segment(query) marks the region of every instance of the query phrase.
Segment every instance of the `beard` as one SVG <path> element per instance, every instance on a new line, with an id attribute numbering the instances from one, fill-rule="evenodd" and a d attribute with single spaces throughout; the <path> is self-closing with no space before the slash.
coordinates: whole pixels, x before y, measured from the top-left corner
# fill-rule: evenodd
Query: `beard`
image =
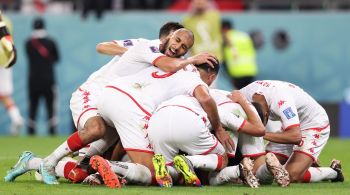
<path id="1" fill-rule="evenodd" d="M 169 42 L 170 38 L 168 38 L 164 41 L 165 42 L 161 44 L 159 50 L 161 53 L 165 54 L 165 52 L 169 45 Z"/>

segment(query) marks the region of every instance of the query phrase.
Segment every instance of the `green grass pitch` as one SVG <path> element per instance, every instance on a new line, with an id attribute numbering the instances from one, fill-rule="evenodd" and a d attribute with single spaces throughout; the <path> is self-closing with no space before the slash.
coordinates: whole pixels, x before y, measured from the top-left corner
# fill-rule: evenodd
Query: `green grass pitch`
<path id="1" fill-rule="evenodd" d="M 6 174 L 7 170 L 16 163 L 20 154 L 25 150 L 31 150 L 37 155 L 42 157 L 48 154 L 66 138 L 59 137 L 57 138 L 37 137 L 20 137 L 16 138 L 10 137 L 0 137 L 0 195 L 13 194 L 11 195 L 31 194 L 35 195 L 42 194 L 48 195 L 59 194 L 69 195 L 82 194 L 92 194 L 96 195 L 103 194 L 150 194 L 154 195 L 159 194 L 194 194 L 198 195 L 207 194 L 242 194 L 247 195 L 264 194 L 268 195 L 275 194 L 291 194 L 295 195 L 304 194 L 308 195 L 315 194 L 331 194 L 338 195 L 343 194 L 350 195 L 350 140 L 339 139 L 331 138 L 320 156 L 322 166 L 328 166 L 333 157 L 341 159 L 346 182 L 342 183 L 331 183 L 327 182 L 323 183 L 307 184 L 293 184 L 286 188 L 281 188 L 275 184 L 271 186 L 262 186 L 257 189 L 251 189 L 246 186 L 240 185 L 208 186 L 199 188 L 189 187 L 174 187 L 170 189 L 164 189 L 157 187 L 127 186 L 122 189 L 108 189 L 104 186 L 92 187 L 79 184 L 72 184 L 63 179 L 60 180 L 61 185 L 49 186 L 36 181 L 33 174 L 28 173 L 18 178 L 12 183 L 8 183 L 4 182 L 3 178 Z"/>

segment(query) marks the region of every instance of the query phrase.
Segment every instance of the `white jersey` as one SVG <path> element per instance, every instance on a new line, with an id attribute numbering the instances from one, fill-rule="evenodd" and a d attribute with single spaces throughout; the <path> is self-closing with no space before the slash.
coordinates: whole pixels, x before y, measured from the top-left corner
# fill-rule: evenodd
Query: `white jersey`
<path id="1" fill-rule="evenodd" d="M 252 101 L 252 96 L 256 93 L 260 94 L 264 96 L 270 109 L 270 113 L 269 120 L 278 120 L 282 122 L 282 129 L 285 130 L 294 126 L 300 125 L 301 130 L 313 129 L 317 129 L 321 130 L 329 126 L 329 122 L 328 117 L 324 109 L 308 94 L 303 90 L 297 86 L 288 82 L 267 80 L 261 81 L 256 81 L 243 88 L 240 90 L 246 97 L 248 101 Z"/>
<path id="2" fill-rule="evenodd" d="M 158 48 L 160 44 L 160 39 L 152 40 L 140 39 L 131 39 L 118 41 L 114 41 L 118 44 L 128 49 L 128 51 L 124 53 L 123 57 L 117 56 L 113 57 L 109 62 L 93 73 L 89 77 L 82 87 L 89 85 L 92 83 L 99 85 L 100 87 L 104 87 L 107 82 L 116 78 L 119 77 L 128 75 L 133 74 L 151 65 L 154 60 L 160 56 L 165 56 L 159 52 Z M 134 49 L 130 49 L 136 46 L 138 46 Z M 153 50 L 149 49 L 153 47 Z"/>
<path id="3" fill-rule="evenodd" d="M 193 95 L 193 91 L 197 86 L 202 85 L 208 87 L 201 79 L 196 67 L 189 65 L 184 68 L 174 73 L 168 73 L 161 70 L 155 67 L 149 67 L 135 74 L 129 76 L 123 77 L 118 78 L 108 84 L 106 88 L 114 88 L 127 94 L 133 99 L 140 104 L 150 113 L 154 111 L 160 103 L 169 99 L 177 95 Z"/>

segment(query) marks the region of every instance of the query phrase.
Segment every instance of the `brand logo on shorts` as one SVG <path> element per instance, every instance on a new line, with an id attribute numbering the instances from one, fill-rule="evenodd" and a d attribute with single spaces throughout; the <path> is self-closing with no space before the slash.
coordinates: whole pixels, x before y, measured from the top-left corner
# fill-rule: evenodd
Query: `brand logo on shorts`
<path id="1" fill-rule="evenodd" d="M 296 116 L 296 114 L 292 111 L 291 107 L 289 107 L 284 110 L 283 111 L 283 112 L 287 119 L 290 119 Z"/>

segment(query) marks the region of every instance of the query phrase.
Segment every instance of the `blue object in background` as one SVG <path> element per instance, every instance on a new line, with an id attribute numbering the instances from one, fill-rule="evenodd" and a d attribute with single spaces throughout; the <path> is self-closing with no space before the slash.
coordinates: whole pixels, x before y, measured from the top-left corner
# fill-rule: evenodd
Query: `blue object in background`
<path id="1" fill-rule="evenodd" d="M 339 133 L 340 137 L 345 138 L 350 138 L 350 102 L 343 101 L 339 104 L 340 106 L 340 114 L 339 121 L 340 127 Z"/>

